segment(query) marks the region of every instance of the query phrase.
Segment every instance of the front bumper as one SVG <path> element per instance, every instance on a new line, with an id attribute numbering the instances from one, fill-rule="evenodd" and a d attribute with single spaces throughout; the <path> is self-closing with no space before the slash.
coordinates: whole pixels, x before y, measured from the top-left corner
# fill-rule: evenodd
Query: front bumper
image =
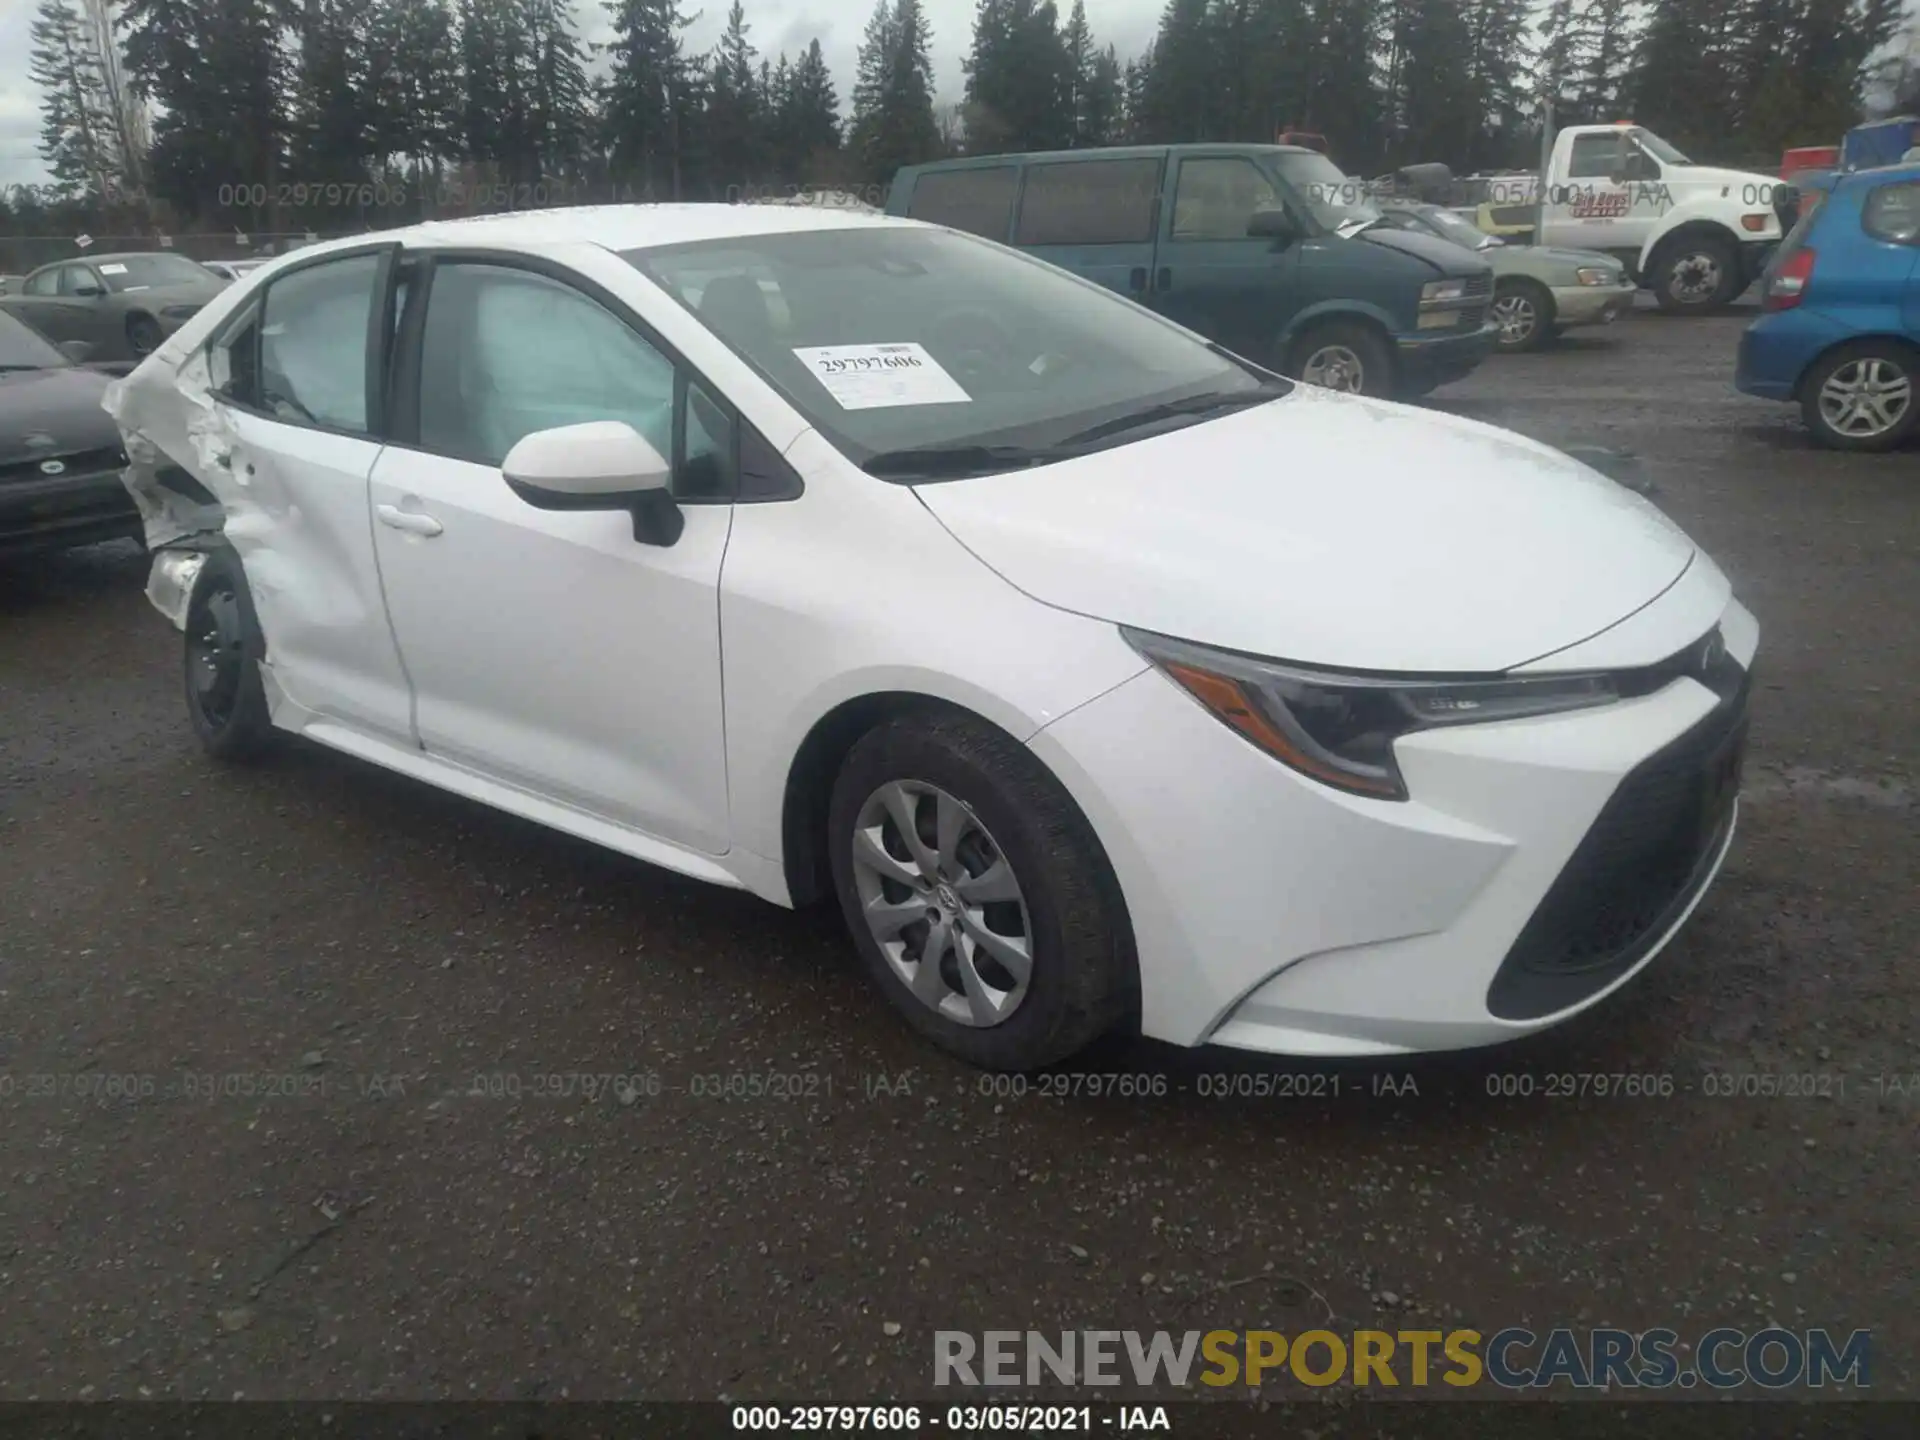
<path id="1" fill-rule="evenodd" d="M 1628 280 L 1617 286 L 1588 286 L 1582 285 L 1554 287 L 1551 291 L 1555 307 L 1555 324 L 1568 327 L 1612 323 L 1632 308 L 1638 287 Z"/>
<path id="2" fill-rule="evenodd" d="M 1075 795 L 1101 835 L 1126 898 L 1140 964 L 1142 1029 L 1158 1039 L 1305 1056 L 1378 1056 L 1489 1045 L 1547 1028 L 1596 1003 L 1647 964 L 1676 932 L 1715 874 L 1731 839 L 1748 670 L 1758 628 L 1745 608 L 1729 600 L 1719 621 L 1740 685 L 1715 687 L 1683 675 L 1651 693 L 1591 712 L 1423 732 L 1396 747 L 1412 799 L 1396 803 L 1357 799 L 1307 781 L 1223 726 L 1157 671 L 1149 671 L 1041 731 L 1032 746 Z M 1142 736 L 1180 760 L 1152 775 L 1141 766 Z"/>
<path id="3" fill-rule="evenodd" d="M 1499 325 L 1489 322 L 1472 331 L 1450 334 L 1403 334 L 1395 337 L 1401 387 L 1418 391 L 1465 377 L 1495 350 L 1499 332 Z"/>
<path id="4" fill-rule="evenodd" d="M 1797 399 L 1801 377 L 1812 360 L 1832 345 L 1855 333 L 1852 327 L 1829 318 L 1817 309 L 1803 304 L 1792 309 L 1765 314 L 1752 322 L 1740 336 L 1733 383 L 1739 391 L 1765 399 L 1790 402 Z"/>
<path id="5" fill-rule="evenodd" d="M 140 537 L 143 532 L 141 517 L 121 479 L 120 471 L 108 471 L 0 481 L 0 554 L 63 548 L 125 537 Z"/>

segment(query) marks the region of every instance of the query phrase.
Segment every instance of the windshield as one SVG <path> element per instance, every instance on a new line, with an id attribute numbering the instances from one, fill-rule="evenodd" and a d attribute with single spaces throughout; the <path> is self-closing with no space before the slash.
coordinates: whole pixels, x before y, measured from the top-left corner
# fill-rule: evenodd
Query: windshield
<path id="1" fill-rule="evenodd" d="M 71 362 L 40 334 L 12 316 L 0 311 L 0 371 L 27 369 L 65 368 Z"/>
<path id="2" fill-rule="evenodd" d="M 1681 165 L 1693 164 L 1688 157 L 1653 133 L 1640 127 L 1627 132 L 1647 153 L 1663 163 Z"/>
<path id="3" fill-rule="evenodd" d="M 195 262 L 178 255 L 153 254 L 149 255 L 125 255 L 101 259 L 95 267 L 110 290 L 117 293 L 160 286 L 204 282 L 213 277 L 209 271 Z"/>
<path id="4" fill-rule="evenodd" d="M 1311 152 L 1277 152 L 1270 157 L 1277 172 L 1303 199 L 1317 221 L 1329 230 L 1357 227 L 1380 220 L 1382 214 L 1371 202 L 1367 183 L 1347 176 L 1326 156 Z"/>
<path id="5" fill-rule="evenodd" d="M 1252 403 L 1284 392 L 1288 383 L 1254 370 L 1170 323 L 1051 266 L 955 231 L 906 225 L 757 235 L 622 252 L 625 259 L 671 294 L 786 397 L 834 445 L 860 465 L 903 452 L 993 447 L 968 473 L 1018 465 L 992 463 L 1010 453 L 1091 441 L 1094 428 L 1108 444 L 1123 443 L 1130 416 L 1174 423 L 1159 407 L 1215 395 Z M 933 471 L 875 465 L 891 478 L 924 479 Z"/>
<path id="6" fill-rule="evenodd" d="M 1486 248 L 1491 238 L 1462 216 L 1446 209 L 1433 207 L 1421 211 L 1422 217 L 1441 237 L 1471 249 Z"/>

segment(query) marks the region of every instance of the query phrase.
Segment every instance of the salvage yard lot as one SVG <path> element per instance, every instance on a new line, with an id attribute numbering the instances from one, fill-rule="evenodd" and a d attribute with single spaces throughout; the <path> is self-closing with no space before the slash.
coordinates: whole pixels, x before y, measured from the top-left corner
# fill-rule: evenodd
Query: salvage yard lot
<path id="1" fill-rule="evenodd" d="M 1687 931 L 1637 984 L 1568 1028 L 1517 1048 L 1383 1068 L 1317 1067 L 1137 1044 L 1101 1050 L 1097 1069 L 1165 1082 L 1163 1096 L 1015 1093 L 917 1043 L 862 978 L 836 924 L 694 884 L 320 750 L 295 748 L 254 769 L 221 770 L 200 757 L 181 711 L 178 640 L 144 601 L 142 557 L 112 546 L 0 570 L 0 1175 L 0 1397 L 898 1398 L 929 1395 L 935 1329 L 1244 1328 L 1475 1326 L 1872 1327 L 1876 1393 L 1915 1396 L 1913 1138 L 1920 1119 L 1915 761 L 1920 735 L 1920 454 L 1857 458 L 1814 450 L 1794 413 L 1732 392 L 1732 351 L 1746 316 L 1674 321 L 1644 312 L 1540 355 L 1495 360 L 1430 403 L 1560 444 L 1620 445 L 1641 455 L 1661 505 L 1721 563 L 1763 625 L 1745 805 L 1732 857 Z M 1671 1076 L 1672 1093 L 1599 1098 L 1580 1076 Z M 1317 1095 L 1213 1099 L 1223 1072 L 1232 1087 Z"/>

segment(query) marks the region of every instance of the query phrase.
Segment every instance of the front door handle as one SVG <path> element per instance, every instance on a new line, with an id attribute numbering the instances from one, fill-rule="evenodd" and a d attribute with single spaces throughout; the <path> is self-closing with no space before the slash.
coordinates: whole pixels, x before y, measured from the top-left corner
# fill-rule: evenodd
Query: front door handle
<path id="1" fill-rule="evenodd" d="M 1134 267 L 1131 271 L 1129 277 L 1129 290 L 1135 292 L 1144 291 L 1147 281 L 1147 271 L 1145 267 Z"/>
<path id="2" fill-rule="evenodd" d="M 427 537 L 439 536 L 443 531 L 443 525 L 431 516 L 402 510 L 392 505 L 381 504 L 376 507 L 376 516 L 383 524 L 406 533 Z"/>

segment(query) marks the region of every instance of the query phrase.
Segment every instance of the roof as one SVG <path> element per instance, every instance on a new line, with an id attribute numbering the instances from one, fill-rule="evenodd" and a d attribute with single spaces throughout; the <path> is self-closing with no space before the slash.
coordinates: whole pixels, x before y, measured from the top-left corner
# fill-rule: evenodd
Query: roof
<path id="1" fill-rule="evenodd" d="M 1319 156 L 1320 152 L 1303 146 L 1253 142 L 1197 143 L 1087 148 L 1038 152 L 1009 152 L 926 162 L 918 166 L 903 167 L 902 173 L 1003 165 L 1009 163 L 1144 159 L 1157 159 L 1169 153 L 1200 151 L 1219 154 L 1287 153 Z"/>
<path id="2" fill-rule="evenodd" d="M 755 235 L 871 227 L 898 227 L 912 222 L 842 206 L 709 204 L 645 204 L 571 207 L 428 222 L 402 230 L 360 237 L 361 243 L 378 238 L 401 240 L 409 244 L 462 245 L 588 243 L 618 251 Z"/>
<path id="3" fill-rule="evenodd" d="M 34 268 L 29 274 L 61 265 L 79 263 L 96 265 L 103 262 L 113 262 L 147 258 L 159 255 L 176 255 L 180 252 L 168 249 L 155 249 L 129 252 L 85 253 L 65 257 L 44 263 Z"/>

